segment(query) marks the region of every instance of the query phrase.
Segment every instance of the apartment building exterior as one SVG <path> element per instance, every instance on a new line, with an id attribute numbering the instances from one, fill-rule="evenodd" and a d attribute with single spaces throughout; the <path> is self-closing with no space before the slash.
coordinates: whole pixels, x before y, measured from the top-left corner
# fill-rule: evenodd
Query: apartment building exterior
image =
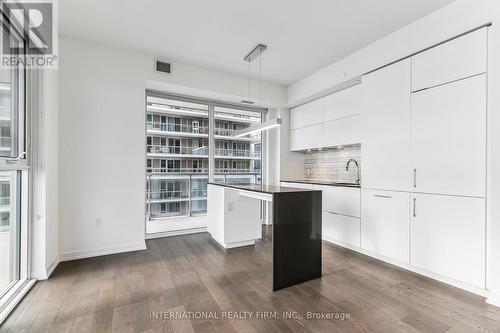
<path id="1" fill-rule="evenodd" d="M 12 79 L 10 71 L 0 71 L 0 156 L 10 156 L 12 152 L 12 111 L 13 99 L 15 96 L 12 92 Z M 10 223 L 11 203 L 11 191 L 10 189 L 12 180 L 9 172 L 0 172 L 0 233 L 9 231 Z"/>
<path id="2" fill-rule="evenodd" d="M 209 105 L 148 96 L 147 101 L 146 130 L 146 167 L 147 171 L 146 190 L 146 204 L 148 220 L 205 214 L 207 207 L 207 187 L 209 168 L 213 168 L 214 180 L 218 181 L 238 183 L 261 183 L 261 139 L 260 134 L 236 137 L 237 131 L 261 122 L 261 113 L 214 106 L 211 111 Z M 214 150 L 212 163 L 210 162 L 209 151 L 210 139 L 209 112 L 213 112 L 213 134 Z"/>

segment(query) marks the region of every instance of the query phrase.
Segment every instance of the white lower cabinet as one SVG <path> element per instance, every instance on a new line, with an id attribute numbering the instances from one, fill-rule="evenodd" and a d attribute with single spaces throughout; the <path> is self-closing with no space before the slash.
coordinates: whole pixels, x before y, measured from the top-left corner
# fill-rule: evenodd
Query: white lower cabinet
<path id="1" fill-rule="evenodd" d="M 323 212 L 322 227 L 323 238 L 328 241 L 341 245 L 348 245 L 356 247 L 360 247 L 360 219 L 353 217 L 331 212 Z"/>
<path id="2" fill-rule="evenodd" d="M 485 288 L 485 199 L 477 198 L 437 195 L 424 194 L 413 194 L 411 202 L 411 231 L 410 250 L 411 256 L 410 263 L 415 266 L 479 288 Z"/>
<path id="3" fill-rule="evenodd" d="M 358 218 L 360 217 L 360 188 L 352 187 L 333 186 L 323 185 L 313 185 L 313 190 L 322 190 L 322 207 L 323 211 L 336 213 L 353 217 Z"/>
<path id="4" fill-rule="evenodd" d="M 361 248 L 389 258 L 397 260 L 405 263 L 409 263 L 409 208 L 410 194 L 406 192 L 400 192 L 367 190 L 363 189 L 361 196 Z"/>

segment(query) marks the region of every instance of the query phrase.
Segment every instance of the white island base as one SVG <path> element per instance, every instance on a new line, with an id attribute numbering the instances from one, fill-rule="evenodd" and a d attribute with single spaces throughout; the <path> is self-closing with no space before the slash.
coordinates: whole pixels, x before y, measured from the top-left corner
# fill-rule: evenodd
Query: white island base
<path id="1" fill-rule="evenodd" d="M 256 239 L 261 239 L 262 233 L 261 200 L 272 201 L 272 195 L 208 184 L 208 213 L 209 218 L 207 228 L 212 238 L 221 246 L 225 249 L 254 245 Z"/>

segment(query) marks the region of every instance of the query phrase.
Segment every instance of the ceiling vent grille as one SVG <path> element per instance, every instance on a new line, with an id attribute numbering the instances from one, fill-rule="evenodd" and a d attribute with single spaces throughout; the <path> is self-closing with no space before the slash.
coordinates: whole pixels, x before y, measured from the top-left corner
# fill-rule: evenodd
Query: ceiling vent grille
<path id="1" fill-rule="evenodd" d="M 163 61 L 157 60 L 155 60 L 155 71 L 161 73 L 169 75 L 171 74 L 171 64 Z"/>

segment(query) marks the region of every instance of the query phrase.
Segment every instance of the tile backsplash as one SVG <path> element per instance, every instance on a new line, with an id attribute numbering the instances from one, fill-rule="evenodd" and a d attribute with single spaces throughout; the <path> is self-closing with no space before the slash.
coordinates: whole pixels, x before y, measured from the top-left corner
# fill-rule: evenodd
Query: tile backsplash
<path id="1" fill-rule="evenodd" d="M 345 182 L 355 182 L 357 173 L 356 166 L 352 163 L 348 172 L 346 169 L 346 165 L 349 159 L 355 159 L 361 168 L 361 145 L 343 146 L 342 147 L 330 148 L 319 151 L 306 152 L 304 158 L 304 177 L 308 180 L 330 181 Z"/>

